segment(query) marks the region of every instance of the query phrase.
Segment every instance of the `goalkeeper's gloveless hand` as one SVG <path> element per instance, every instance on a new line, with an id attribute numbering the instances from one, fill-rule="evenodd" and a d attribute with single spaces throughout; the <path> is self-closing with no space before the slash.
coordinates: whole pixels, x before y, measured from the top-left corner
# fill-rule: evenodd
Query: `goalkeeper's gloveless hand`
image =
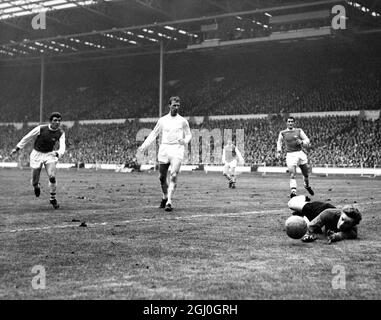
<path id="1" fill-rule="evenodd" d="M 316 236 L 315 236 L 311 234 L 307 234 L 303 236 L 301 240 L 303 242 L 312 242 L 316 240 Z"/>
<path id="2" fill-rule="evenodd" d="M 335 232 L 331 230 L 328 230 L 327 233 L 328 244 L 332 244 L 331 243 L 336 241 L 335 236 Z"/>

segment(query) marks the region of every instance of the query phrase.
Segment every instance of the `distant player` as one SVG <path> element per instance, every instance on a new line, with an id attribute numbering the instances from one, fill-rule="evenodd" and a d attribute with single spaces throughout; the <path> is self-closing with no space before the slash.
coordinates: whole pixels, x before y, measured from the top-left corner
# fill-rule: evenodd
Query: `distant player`
<path id="1" fill-rule="evenodd" d="M 169 113 L 159 119 L 154 129 L 139 148 L 139 152 L 144 152 L 147 147 L 153 142 L 154 142 L 159 133 L 162 133 L 162 138 L 158 153 L 159 169 L 159 178 L 162 190 L 162 198 L 160 208 L 165 208 L 165 211 L 172 211 L 172 197 L 177 185 L 177 177 L 179 173 L 182 161 L 184 157 L 185 148 L 188 144 L 192 137 L 188 121 L 177 113 L 180 106 L 180 99 L 178 96 L 174 96 L 169 99 Z M 167 174 L 170 166 L 170 181 L 168 187 L 167 178 Z"/>
<path id="2" fill-rule="evenodd" d="M 229 188 L 235 189 L 236 185 L 236 179 L 235 170 L 238 163 L 244 163 L 244 160 L 240 152 L 237 147 L 233 144 L 231 140 L 228 140 L 227 145 L 223 147 L 222 161 L 224 165 L 223 174 L 227 179 Z"/>
<path id="3" fill-rule="evenodd" d="M 60 113 L 55 112 L 50 115 L 50 123 L 46 125 L 40 125 L 36 127 L 23 137 L 17 145 L 11 152 L 10 156 L 15 155 L 19 150 L 24 148 L 27 143 L 35 138 L 33 150 L 30 155 L 30 165 L 32 169 L 32 177 L 31 181 L 36 198 L 40 196 L 40 185 L 39 181 L 42 167 L 44 166 L 49 179 L 50 201 L 55 210 L 59 208 L 56 198 L 56 163 L 58 162 L 58 158 L 63 156 L 66 148 L 65 138 L 65 134 L 61 126 L 62 117 Z M 54 151 L 55 143 L 59 141 L 59 150 Z"/>
<path id="4" fill-rule="evenodd" d="M 297 192 L 297 183 L 295 178 L 296 172 L 296 167 L 299 166 L 303 175 L 304 186 L 310 195 L 314 195 L 314 191 L 312 189 L 309 184 L 309 179 L 308 164 L 307 155 L 303 152 L 302 147 L 307 147 L 311 142 L 302 129 L 294 127 L 295 121 L 294 117 L 288 117 L 287 122 L 287 128 L 279 133 L 277 144 L 277 157 L 280 158 L 281 154 L 282 146 L 282 142 L 285 141 L 286 151 L 286 162 L 290 175 L 290 188 L 291 192 L 290 197 L 296 196 Z"/>

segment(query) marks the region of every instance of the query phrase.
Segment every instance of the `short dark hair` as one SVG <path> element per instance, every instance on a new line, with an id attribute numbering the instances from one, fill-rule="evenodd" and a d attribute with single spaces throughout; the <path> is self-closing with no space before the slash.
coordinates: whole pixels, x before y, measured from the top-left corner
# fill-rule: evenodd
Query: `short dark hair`
<path id="1" fill-rule="evenodd" d="M 290 119 L 292 119 L 295 123 L 295 118 L 293 116 L 289 116 L 286 120 L 286 122 Z"/>
<path id="2" fill-rule="evenodd" d="M 49 121 L 52 121 L 54 117 L 55 118 L 59 118 L 62 119 L 62 117 L 60 113 L 58 112 L 55 112 L 51 113 L 51 114 L 49 118 Z"/>
<path id="3" fill-rule="evenodd" d="M 178 96 L 171 96 L 169 99 L 169 105 L 171 105 L 172 101 L 179 102 L 180 102 L 180 97 Z"/>
<path id="4" fill-rule="evenodd" d="M 346 214 L 348 217 L 353 219 L 356 225 L 362 220 L 362 216 L 359 210 L 352 205 L 346 205 L 342 208 L 342 212 Z"/>

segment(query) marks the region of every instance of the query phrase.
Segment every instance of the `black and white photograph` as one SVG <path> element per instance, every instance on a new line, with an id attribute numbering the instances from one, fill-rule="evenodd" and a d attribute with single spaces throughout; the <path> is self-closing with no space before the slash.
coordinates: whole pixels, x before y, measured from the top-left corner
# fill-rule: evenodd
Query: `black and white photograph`
<path id="1" fill-rule="evenodd" d="M 241 319 L 252 301 L 378 301 L 381 297 L 381 0 L 0 0 L 0 301 L 92 300 L 125 301 L 130 308 L 129 319 L 209 318 Z"/>

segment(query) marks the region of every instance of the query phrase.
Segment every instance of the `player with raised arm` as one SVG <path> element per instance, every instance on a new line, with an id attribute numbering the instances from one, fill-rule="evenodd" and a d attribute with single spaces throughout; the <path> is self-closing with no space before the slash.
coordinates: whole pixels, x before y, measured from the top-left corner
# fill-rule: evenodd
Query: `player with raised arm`
<path id="1" fill-rule="evenodd" d="M 311 194 L 309 195 L 314 195 L 314 191 L 312 189 L 309 184 L 309 171 L 307 155 L 303 152 L 302 147 L 309 146 L 310 142 L 309 138 L 307 136 L 302 129 L 294 127 L 295 123 L 295 117 L 287 117 L 287 128 L 279 133 L 277 144 L 277 157 L 280 158 L 281 154 L 282 146 L 282 142 L 285 141 L 286 151 L 286 162 L 290 176 L 290 189 L 291 191 L 290 198 L 296 196 L 297 192 L 297 183 L 295 178 L 296 174 L 296 167 L 299 166 L 303 175 L 304 185 L 305 189 Z"/>
<path id="2" fill-rule="evenodd" d="M 222 161 L 224 165 L 223 174 L 227 179 L 229 188 L 235 189 L 236 185 L 236 179 L 235 170 L 238 163 L 244 164 L 244 160 L 240 152 L 237 147 L 233 144 L 231 140 L 228 140 L 227 144 L 223 147 Z"/>
<path id="3" fill-rule="evenodd" d="M 42 167 L 44 166 L 49 179 L 50 201 L 55 210 L 59 208 L 56 198 L 56 166 L 59 157 L 62 157 L 66 148 L 65 137 L 65 133 L 61 127 L 62 116 L 59 112 L 54 112 L 49 116 L 50 123 L 46 125 L 40 125 L 31 130 L 28 134 L 25 135 L 11 152 L 10 157 L 16 154 L 19 150 L 24 148 L 27 143 L 34 139 L 34 146 L 30 156 L 30 165 L 32 169 L 32 177 L 31 181 L 36 198 L 40 196 L 40 186 L 39 181 Z M 59 149 L 54 151 L 55 143 L 59 141 Z"/>
<path id="4" fill-rule="evenodd" d="M 159 171 L 159 178 L 162 190 L 162 198 L 160 208 L 165 208 L 165 211 L 173 211 L 172 198 L 177 185 L 177 179 L 184 156 L 185 149 L 192 137 L 188 121 L 177 113 L 180 106 L 180 98 L 177 96 L 172 96 L 169 100 L 169 113 L 159 119 L 155 127 L 143 143 L 138 150 L 142 153 L 153 142 L 160 133 L 162 133 L 161 143 L 158 151 Z M 167 175 L 170 167 L 170 171 L 169 186 L 167 180 Z"/>

